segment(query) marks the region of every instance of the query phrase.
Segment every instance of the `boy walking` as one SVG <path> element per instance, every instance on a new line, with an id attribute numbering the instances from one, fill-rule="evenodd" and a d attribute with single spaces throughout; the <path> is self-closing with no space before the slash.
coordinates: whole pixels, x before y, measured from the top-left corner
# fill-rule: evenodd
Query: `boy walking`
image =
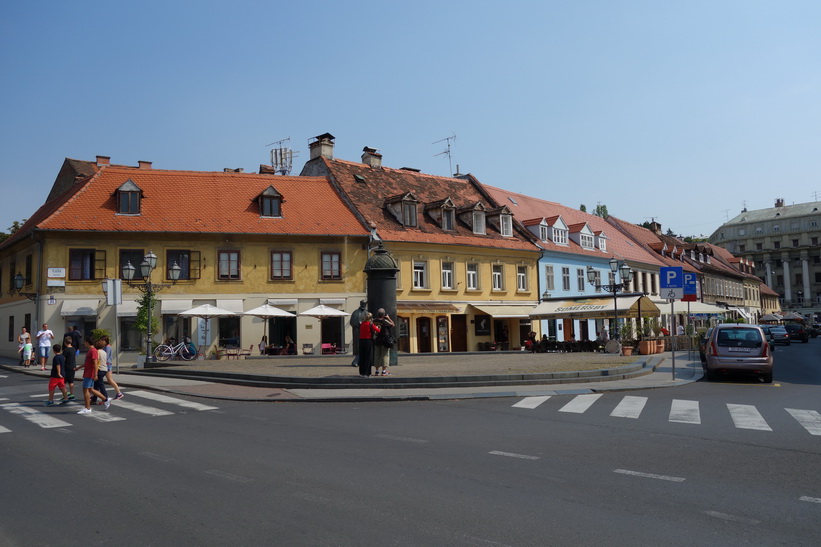
<path id="1" fill-rule="evenodd" d="M 31 341 L 29 340 L 23 344 L 22 353 L 23 364 L 25 368 L 28 368 L 31 364 L 33 349 Z"/>
<path id="2" fill-rule="evenodd" d="M 64 340 L 63 356 L 65 360 L 65 370 L 63 374 L 65 381 L 66 389 L 68 393 L 68 400 L 75 400 L 73 389 L 76 365 L 76 352 L 77 350 L 73 343 L 73 338 L 70 336 L 66 336 Z"/>
<path id="3" fill-rule="evenodd" d="M 88 335 L 85 340 L 86 348 L 86 354 L 83 369 L 83 386 L 84 408 L 77 412 L 79 414 L 89 414 L 92 412 L 91 407 L 91 398 L 92 394 L 104 401 L 106 410 L 111 405 L 110 400 L 94 388 L 95 381 L 97 377 L 98 363 L 98 353 L 94 345 L 93 339 Z"/>
<path id="4" fill-rule="evenodd" d="M 54 354 L 50 376 L 49 384 L 48 388 L 49 392 L 48 399 L 45 403 L 45 406 L 54 406 L 54 392 L 55 388 L 59 388 L 63 396 L 60 404 L 64 404 L 68 402 L 63 373 L 65 369 L 65 360 L 62 354 L 62 349 L 59 343 L 53 346 Z"/>

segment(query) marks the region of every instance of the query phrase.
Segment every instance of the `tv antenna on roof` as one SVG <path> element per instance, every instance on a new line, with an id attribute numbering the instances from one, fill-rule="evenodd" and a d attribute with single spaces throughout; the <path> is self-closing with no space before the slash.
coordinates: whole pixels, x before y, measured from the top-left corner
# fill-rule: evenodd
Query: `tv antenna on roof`
<path id="1" fill-rule="evenodd" d="M 273 167 L 275 172 L 281 175 L 289 175 L 292 169 L 293 157 L 299 154 L 290 149 L 290 137 L 271 143 L 265 146 L 277 146 L 271 150 L 271 164 Z"/>
<path id="2" fill-rule="evenodd" d="M 455 133 L 453 131 L 452 136 L 436 141 L 431 144 L 436 144 L 445 141 L 447 142 L 447 149 L 433 156 L 447 155 L 449 163 L 449 175 L 447 176 L 452 176 L 453 172 L 452 168 L 451 147 L 451 141 L 455 141 L 456 137 Z"/>

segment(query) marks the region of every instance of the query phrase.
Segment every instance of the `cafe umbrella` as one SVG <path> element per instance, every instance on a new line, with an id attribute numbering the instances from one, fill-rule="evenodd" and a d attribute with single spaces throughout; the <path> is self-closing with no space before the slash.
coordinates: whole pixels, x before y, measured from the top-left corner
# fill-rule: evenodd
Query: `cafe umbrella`
<path id="1" fill-rule="evenodd" d="M 344 317 L 350 315 L 349 313 L 321 304 L 307 310 L 299 313 L 300 316 L 305 316 L 314 317 L 320 320 L 332 317 L 339 317 L 342 322 L 343 320 L 341 331 L 343 349 L 345 346 L 345 334 Z"/>
<path id="2" fill-rule="evenodd" d="M 205 324 L 204 335 L 204 339 L 206 346 L 208 343 L 208 321 L 213 318 L 218 317 L 228 317 L 238 315 L 234 312 L 217 307 L 210 304 L 204 304 L 179 313 L 178 315 L 188 317 L 198 317 L 203 319 Z"/>
<path id="3" fill-rule="evenodd" d="M 244 312 L 242 315 L 247 316 L 252 316 L 260 318 L 264 320 L 268 323 L 268 319 L 275 317 L 284 317 L 295 318 L 297 315 L 266 303 L 260 306 Z M 268 339 L 271 344 L 270 332 L 268 332 Z"/>

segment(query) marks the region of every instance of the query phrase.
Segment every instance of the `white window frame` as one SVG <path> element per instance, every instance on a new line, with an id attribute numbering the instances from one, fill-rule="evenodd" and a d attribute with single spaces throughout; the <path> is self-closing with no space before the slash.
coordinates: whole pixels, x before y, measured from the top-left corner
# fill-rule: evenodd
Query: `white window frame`
<path id="1" fill-rule="evenodd" d="M 455 210 L 451 208 L 443 208 L 442 213 L 442 229 L 446 231 L 450 231 L 454 230 L 455 222 Z"/>
<path id="2" fill-rule="evenodd" d="M 467 263 L 466 266 L 466 288 L 469 290 L 478 290 L 479 288 L 478 281 L 479 283 L 478 267 L 478 263 Z"/>
<path id="3" fill-rule="evenodd" d="M 553 228 L 553 242 L 558 245 L 568 245 L 568 230 Z"/>
<path id="4" fill-rule="evenodd" d="M 492 267 L 492 289 L 499 291 L 504 290 L 504 269 L 503 265 L 499 264 L 493 264 Z"/>
<path id="5" fill-rule="evenodd" d="M 562 285 L 563 291 L 571 291 L 570 271 L 570 267 L 562 267 Z"/>
<path id="6" fill-rule="evenodd" d="M 527 274 L 527 266 L 517 266 L 517 291 L 528 291 Z"/>
<path id="7" fill-rule="evenodd" d="M 454 289 L 453 270 L 454 266 L 454 262 L 442 262 L 441 275 L 441 279 L 442 289 L 450 290 Z"/>
<path id="8" fill-rule="evenodd" d="M 554 264 L 545 264 L 545 283 L 547 291 L 555 291 L 555 279 Z"/>
<path id="9" fill-rule="evenodd" d="M 428 289 L 427 279 L 428 281 L 427 268 L 427 262 L 423 261 L 413 261 L 412 265 L 413 271 L 413 289 Z"/>
<path id="10" fill-rule="evenodd" d="M 589 249 L 594 249 L 594 239 L 592 235 L 584 234 L 580 234 L 580 244 L 582 248 Z"/>
<path id="11" fill-rule="evenodd" d="M 586 273 L 584 268 L 577 268 L 577 284 L 579 292 L 585 292 Z"/>
<path id="12" fill-rule="evenodd" d="M 548 226 L 544 225 L 540 225 L 539 228 L 539 239 L 544 242 L 546 242 L 549 238 L 548 230 Z"/>
<path id="13" fill-rule="evenodd" d="M 501 214 L 500 217 L 500 232 L 503 237 L 512 237 L 513 233 L 512 216 L 507 214 Z"/>
<path id="14" fill-rule="evenodd" d="M 482 235 L 486 234 L 485 212 L 481 211 L 473 211 L 473 233 Z"/>

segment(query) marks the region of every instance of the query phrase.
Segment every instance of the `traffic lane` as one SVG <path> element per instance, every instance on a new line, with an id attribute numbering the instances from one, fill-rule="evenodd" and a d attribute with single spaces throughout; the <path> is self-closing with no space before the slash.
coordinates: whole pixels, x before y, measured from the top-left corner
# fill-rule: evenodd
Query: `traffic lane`
<path id="1" fill-rule="evenodd" d="M 793 342 L 788 346 L 777 346 L 774 356 L 774 380 L 787 384 L 800 385 L 821 386 L 821 338 L 811 338 L 808 343 Z"/>

